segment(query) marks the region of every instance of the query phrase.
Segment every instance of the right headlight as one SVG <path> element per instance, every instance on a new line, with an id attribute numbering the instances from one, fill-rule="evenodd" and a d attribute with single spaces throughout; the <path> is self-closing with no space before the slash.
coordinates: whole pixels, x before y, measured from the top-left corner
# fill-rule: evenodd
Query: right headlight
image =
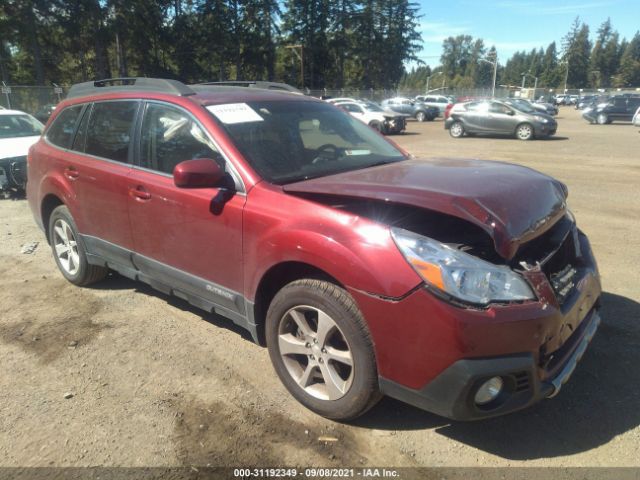
<path id="1" fill-rule="evenodd" d="M 431 239 L 400 228 L 391 228 L 391 234 L 397 246 L 408 262 L 427 284 L 453 297 L 466 302 L 485 305 L 494 301 L 503 302 L 529 300 L 536 298 L 530 286 L 521 276 L 505 266 L 495 265 Z"/>

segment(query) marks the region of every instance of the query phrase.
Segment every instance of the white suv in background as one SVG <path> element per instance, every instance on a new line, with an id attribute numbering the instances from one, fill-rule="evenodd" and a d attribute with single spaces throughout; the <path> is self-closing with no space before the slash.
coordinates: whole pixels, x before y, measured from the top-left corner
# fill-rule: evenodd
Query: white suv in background
<path id="1" fill-rule="evenodd" d="M 453 103 L 450 98 L 442 95 L 432 95 L 422 95 L 416 96 L 414 100 L 421 102 L 429 106 L 437 107 L 439 111 L 439 116 L 443 116 L 446 108 L 449 104 Z"/>
<path id="2" fill-rule="evenodd" d="M 376 104 L 371 102 L 343 101 L 337 101 L 334 105 L 347 111 L 350 115 L 366 124 L 384 134 L 394 134 L 401 133 L 406 127 L 406 120 L 405 115 L 386 111 Z"/>

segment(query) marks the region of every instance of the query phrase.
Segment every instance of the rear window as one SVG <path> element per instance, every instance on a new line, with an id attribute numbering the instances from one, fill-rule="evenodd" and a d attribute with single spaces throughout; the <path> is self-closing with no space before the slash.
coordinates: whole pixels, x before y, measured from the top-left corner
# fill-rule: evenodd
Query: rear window
<path id="1" fill-rule="evenodd" d="M 69 148 L 76 128 L 77 123 L 83 107 L 82 104 L 64 109 L 54 120 L 53 123 L 49 128 L 47 132 L 47 139 L 53 144 L 62 148 Z"/>
<path id="2" fill-rule="evenodd" d="M 133 125 L 139 103 L 135 101 L 114 101 L 94 104 L 93 110 L 87 128 L 87 134 L 85 152 L 92 155 L 121 162 L 127 162 Z"/>

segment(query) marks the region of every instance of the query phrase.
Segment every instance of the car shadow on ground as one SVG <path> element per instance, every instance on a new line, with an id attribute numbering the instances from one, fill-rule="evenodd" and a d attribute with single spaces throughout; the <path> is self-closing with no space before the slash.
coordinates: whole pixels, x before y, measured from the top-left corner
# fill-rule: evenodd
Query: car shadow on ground
<path id="1" fill-rule="evenodd" d="M 640 304 L 631 299 L 610 293 L 604 293 L 602 297 L 602 324 L 591 345 L 569 382 L 555 398 L 543 401 L 528 409 L 501 417 L 475 422 L 454 422 L 387 398 L 355 423 L 361 427 L 392 430 L 421 430 L 428 429 L 467 445 L 507 459 L 522 460 L 563 456 L 591 450 L 640 425 L 640 341 Z"/>
<path id="2" fill-rule="evenodd" d="M 523 142 L 523 140 L 518 139 L 511 135 L 487 134 L 466 134 L 462 139 L 475 139 L 473 138 L 482 139 L 497 139 L 508 140 L 516 142 Z M 535 142 L 540 141 L 560 141 L 569 140 L 569 137 L 561 136 L 555 136 L 542 137 L 537 137 L 529 141 Z"/>
<path id="3" fill-rule="evenodd" d="M 254 344 L 250 333 L 245 329 L 233 323 L 233 321 L 215 313 L 211 313 L 189 304 L 186 300 L 170 295 L 165 294 L 144 283 L 132 280 L 121 275 L 115 272 L 110 272 L 108 278 L 98 283 L 91 285 L 89 288 L 97 290 L 134 290 L 144 295 L 155 296 L 165 301 L 170 305 L 180 310 L 194 314 L 210 324 L 219 328 L 224 328 L 238 334 L 244 339 Z"/>

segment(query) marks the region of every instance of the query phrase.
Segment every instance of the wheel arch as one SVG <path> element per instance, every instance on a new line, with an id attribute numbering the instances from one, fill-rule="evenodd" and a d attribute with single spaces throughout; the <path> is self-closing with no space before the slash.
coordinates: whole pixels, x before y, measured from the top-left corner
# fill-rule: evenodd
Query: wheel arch
<path id="1" fill-rule="evenodd" d="M 327 281 L 345 289 L 344 285 L 334 277 L 322 269 L 305 262 L 295 261 L 285 261 L 272 266 L 263 274 L 257 286 L 253 308 L 253 320 L 256 326 L 257 340 L 260 345 L 266 346 L 265 333 L 265 324 L 266 314 L 270 304 L 274 297 L 284 286 L 291 282 L 305 278 Z"/>
<path id="2" fill-rule="evenodd" d="M 53 211 L 58 207 L 65 204 L 57 195 L 53 194 L 47 194 L 43 199 L 41 203 L 40 210 L 41 220 L 43 225 L 46 238 L 49 245 L 51 242 L 49 230 L 49 220 Z"/>

